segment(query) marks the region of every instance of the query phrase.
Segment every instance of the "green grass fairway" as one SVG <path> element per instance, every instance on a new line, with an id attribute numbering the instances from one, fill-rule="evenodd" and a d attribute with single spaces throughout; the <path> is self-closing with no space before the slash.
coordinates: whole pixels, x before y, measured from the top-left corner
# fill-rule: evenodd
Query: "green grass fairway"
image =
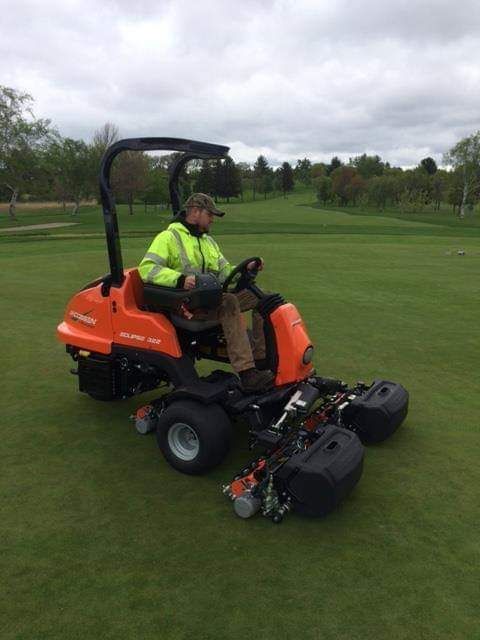
<path id="1" fill-rule="evenodd" d="M 221 495 L 221 485 L 250 459 L 245 429 L 239 424 L 234 449 L 221 467 L 204 477 L 187 477 L 172 470 L 160 457 L 154 437 L 137 435 L 128 417 L 149 395 L 114 403 L 96 402 L 77 391 L 77 379 L 67 373 L 73 364 L 54 336 L 68 298 L 85 283 L 108 271 L 98 209 L 80 213 L 78 228 L 0 238 L 2 390 L 0 412 L 2 429 L 1 572 L 2 594 L 0 609 L 2 640 L 78 639 L 199 640 L 247 639 L 360 640 L 468 640 L 478 638 L 479 534 L 479 312 L 480 228 L 475 220 L 457 221 L 443 213 L 432 220 L 330 211 L 313 207 L 313 195 L 304 193 L 271 201 L 229 205 L 227 218 L 215 222 L 214 234 L 232 262 L 251 255 L 262 255 L 267 263 L 259 283 L 297 303 L 315 343 L 317 372 L 351 381 L 383 377 L 403 383 L 412 394 L 408 420 L 388 442 L 367 449 L 363 477 L 351 496 L 330 517 L 314 520 L 291 515 L 279 527 L 260 517 L 245 521 L 235 517 L 230 503 Z M 122 213 L 124 262 L 133 266 L 140 260 L 154 231 L 166 223 L 160 216 Z M 21 224 L 58 221 L 63 214 L 38 213 L 23 217 Z"/>

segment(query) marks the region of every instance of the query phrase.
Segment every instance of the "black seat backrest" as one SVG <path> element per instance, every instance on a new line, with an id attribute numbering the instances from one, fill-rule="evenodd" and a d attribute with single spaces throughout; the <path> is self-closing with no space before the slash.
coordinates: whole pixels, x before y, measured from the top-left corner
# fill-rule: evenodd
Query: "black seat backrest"
<path id="1" fill-rule="evenodd" d="M 143 295 L 145 304 L 153 311 L 178 311 L 183 304 L 187 304 L 189 300 L 189 291 L 186 290 L 163 286 L 144 283 L 143 288 Z"/>
<path id="2" fill-rule="evenodd" d="M 188 290 L 144 283 L 143 290 L 145 304 L 154 311 L 178 311 L 183 304 L 190 310 L 211 308 L 215 308 L 221 302 L 221 289 L 215 289 L 199 288 Z"/>

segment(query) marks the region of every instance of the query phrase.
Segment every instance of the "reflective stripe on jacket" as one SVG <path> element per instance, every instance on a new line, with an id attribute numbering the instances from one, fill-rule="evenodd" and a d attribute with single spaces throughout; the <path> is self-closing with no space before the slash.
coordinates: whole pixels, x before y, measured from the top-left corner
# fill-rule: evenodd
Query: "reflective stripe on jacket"
<path id="1" fill-rule="evenodd" d="M 214 239 L 207 234 L 196 237 L 180 222 L 173 222 L 167 229 L 156 236 L 144 257 L 139 267 L 140 276 L 144 282 L 165 286 L 175 287 L 180 276 L 184 276 L 203 273 L 214 273 L 222 283 L 233 268 L 224 257 Z"/>

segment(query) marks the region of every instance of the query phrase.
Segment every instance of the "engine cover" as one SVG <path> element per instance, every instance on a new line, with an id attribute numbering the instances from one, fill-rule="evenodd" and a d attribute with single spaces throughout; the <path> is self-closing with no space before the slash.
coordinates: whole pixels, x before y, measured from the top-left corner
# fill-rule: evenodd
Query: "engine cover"
<path id="1" fill-rule="evenodd" d="M 106 401 L 129 397 L 155 388 L 160 384 L 162 377 L 154 368 L 143 362 L 130 360 L 125 357 L 118 358 L 111 356 L 105 356 L 101 354 L 91 354 L 87 356 L 78 356 L 78 372 L 79 390 L 88 394 L 94 398 Z"/>

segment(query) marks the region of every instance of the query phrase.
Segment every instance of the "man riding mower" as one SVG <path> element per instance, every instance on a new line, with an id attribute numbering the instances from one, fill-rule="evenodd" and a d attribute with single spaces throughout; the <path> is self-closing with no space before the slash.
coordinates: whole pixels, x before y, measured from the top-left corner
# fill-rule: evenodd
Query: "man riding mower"
<path id="1" fill-rule="evenodd" d="M 349 388 L 344 382 L 316 376 L 312 363 L 313 346 L 297 308 L 277 294 L 267 294 L 258 287 L 254 279 L 263 262 L 258 257 L 247 258 L 232 269 L 207 231 L 215 205 L 201 193 L 188 200 L 186 214 L 180 217 L 179 175 L 188 160 L 226 157 L 228 147 L 172 138 L 142 138 L 119 141 L 107 150 L 101 163 L 100 184 L 110 268 L 110 273 L 86 285 L 70 300 L 57 334 L 76 364 L 80 390 L 99 400 L 117 400 L 162 387 L 171 389 L 139 409 L 134 417 L 136 429 L 141 435 L 155 430 L 158 444 L 166 460 L 176 469 L 187 474 L 202 474 L 222 462 L 230 449 L 234 421 L 247 423 L 250 446 L 259 446 L 263 453 L 224 486 L 224 493 L 233 500 L 235 512 L 243 518 L 258 512 L 278 523 L 290 509 L 309 515 L 325 515 L 350 493 L 361 476 L 364 451 L 362 443 L 380 442 L 393 434 L 404 419 L 408 409 L 408 394 L 400 384 L 378 379 L 368 386 L 361 382 Z M 117 216 L 110 184 L 110 173 L 113 159 L 123 150 L 172 150 L 182 153 L 170 171 L 170 195 L 175 221 L 154 240 L 139 269 L 123 269 Z M 218 369 L 201 378 L 195 368 L 195 361 L 202 358 L 232 364 L 241 376 Z M 240 310 L 254 307 L 253 353 L 240 317 Z M 254 367 L 254 357 L 262 360 L 262 371 Z M 242 340 L 240 350 L 235 340 Z"/>
<path id="2" fill-rule="evenodd" d="M 219 283 L 223 284 L 233 269 L 221 252 L 217 243 L 208 233 L 215 216 L 222 217 L 226 214 L 217 209 L 211 197 L 205 194 L 198 193 L 189 197 L 185 205 L 185 211 L 180 212 L 173 223 L 154 239 L 139 267 L 139 274 L 144 282 L 155 285 L 175 287 L 188 290 L 194 289 L 202 282 L 197 276 L 207 273 L 215 276 Z M 260 299 L 246 288 L 233 293 L 223 293 L 217 308 L 206 310 L 197 310 L 192 313 L 185 308 L 183 311 L 186 318 L 218 321 L 221 325 L 226 342 L 226 347 L 231 366 L 239 374 L 243 389 L 250 392 L 257 391 L 271 387 L 274 381 L 274 374 L 268 370 L 256 370 L 254 361 L 261 362 L 265 361 L 265 344 L 263 320 L 256 308 Z M 253 353 L 241 313 L 254 308 L 252 316 L 252 337 Z M 247 270 L 253 277 L 257 270 L 263 268 L 263 263 L 253 260 L 247 264 Z"/>

